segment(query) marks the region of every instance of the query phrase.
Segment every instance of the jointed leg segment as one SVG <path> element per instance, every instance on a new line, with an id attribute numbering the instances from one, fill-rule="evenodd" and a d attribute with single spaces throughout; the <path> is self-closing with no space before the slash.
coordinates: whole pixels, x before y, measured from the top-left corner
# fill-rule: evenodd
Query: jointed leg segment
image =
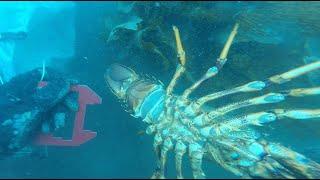
<path id="1" fill-rule="evenodd" d="M 296 68 L 284 73 L 270 77 L 267 81 L 254 81 L 238 87 L 236 87 L 232 89 L 222 91 L 207 95 L 198 99 L 198 101 L 197 101 L 200 106 L 209 101 L 228 95 L 243 92 L 248 92 L 259 91 L 272 84 L 281 84 L 289 81 L 304 74 L 315 70 L 320 69 L 320 61 L 313 63 Z M 317 88 L 299 89 L 294 90 L 290 91 L 291 95 L 297 94 L 303 95 L 303 93 L 307 95 L 312 94 L 320 94 L 320 89 L 318 86 Z"/>
<path id="2" fill-rule="evenodd" d="M 218 72 L 223 66 L 227 60 L 227 55 L 229 51 L 231 45 L 234 39 L 238 29 L 239 25 L 240 24 L 236 23 L 230 35 L 229 36 L 227 41 L 221 53 L 219 58 L 217 59 L 216 66 L 209 68 L 205 75 L 199 80 L 195 83 L 189 88 L 184 91 L 182 97 L 184 98 L 188 98 L 188 97 L 201 83 L 210 78 L 216 75 Z"/>

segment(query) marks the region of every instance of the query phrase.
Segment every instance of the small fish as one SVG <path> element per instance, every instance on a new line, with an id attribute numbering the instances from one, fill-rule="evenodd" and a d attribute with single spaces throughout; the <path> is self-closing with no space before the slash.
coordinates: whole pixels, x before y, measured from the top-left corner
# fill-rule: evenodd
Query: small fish
<path id="1" fill-rule="evenodd" d="M 137 132 L 137 135 L 145 135 L 145 131 L 143 130 L 141 130 Z"/>
<path id="2" fill-rule="evenodd" d="M 2 78 L 0 74 L 0 82 L 2 86 L 4 83 L 3 79 Z"/>

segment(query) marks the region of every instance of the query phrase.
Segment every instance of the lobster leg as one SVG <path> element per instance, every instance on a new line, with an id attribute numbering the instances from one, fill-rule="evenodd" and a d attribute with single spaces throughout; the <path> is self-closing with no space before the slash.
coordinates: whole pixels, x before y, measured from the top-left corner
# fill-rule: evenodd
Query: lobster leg
<path id="1" fill-rule="evenodd" d="M 204 179 L 205 177 L 205 175 L 201 167 L 202 165 L 203 154 L 204 154 L 202 147 L 198 144 L 190 144 L 189 149 L 189 155 L 191 162 L 191 166 L 193 174 L 193 177 L 196 179 Z"/>
<path id="2" fill-rule="evenodd" d="M 224 96 L 238 93 L 243 92 L 248 92 L 259 91 L 265 88 L 266 84 L 262 81 L 255 81 L 248 83 L 244 85 L 236 87 L 232 89 L 229 89 L 214 93 L 207 95 L 198 99 L 197 101 L 199 105 L 200 106 L 201 106 L 205 103 L 209 101 L 216 100 L 214 99 L 220 98 Z"/>
<path id="3" fill-rule="evenodd" d="M 303 88 L 293 89 L 283 92 L 285 93 L 289 96 L 297 97 L 301 97 L 311 95 L 319 95 L 320 93 L 320 87 L 316 87 L 312 88 Z"/>
<path id="4" fill-rule="evenodd" d="M 258 141 L 253 141 L 249 138 L 244 140 L 238 139 L 237 143 L 225 139 L 221 141 L 213 141 L 217 142 L 214 147 L 209 147 L 209 154 L 213 156 L 217 161 L 220 164 L 229 170 L 243 177 L 254 178 L 302 178 L 314 178 L 319 177 L 320 173 L 319 164 L 290 149 L 284 147 L 279 144 L 273 143 L 268 143 L 264 140 Z M 217 148 L 216 152 L 213 150 Z"/>
<path id="5" fill-rule="evenodd" d="M 207 95 L 198 99 L 197 101 L 200 106 L 209 101 L 228 95 L 242 92 L 246 92 L 259 91 L 272 84 L 281 84 L 289 81 L 295 78 L 320 68 L 320 61 L 312 63 L 311 63 L 291 70 L 287 72 L 277 75 L 273 76 L 269 78 L 265 81 L 254 81 L 241 86 L 226 90 Z M 320 94 L 320 87 L 316 87 L 318 88 L 300 89 L 292 90 L 291 95 L 294 95 L 294 93 L 298 93 L 298 94 L 302 95 L 302 93 L 306 93 L 307 95 L 311 95 L 312 93 L 316 94 Z"/>
<path id="6" fill-rule="evenodd" d="M 182 161 L 183 156 L 186 152 L 186 148 L 187 148 L 182 142 L 178 141 L 175 147 L 175 159 L 176 165 L 177 179 L 183 179 L 182 170 L 181 171 Z"/>
<path id="7" fill-rule="evenodd" d="M 162 168 L 161 170 L 161 161 L 160 163 L 161 155 L 161 150 L 160 145 L 161 145 L 163 141 L 160 135 L 161 134 L 156 134 L 154 139 L 154 143 L 153 145 L 156 156 L 156 166 L 157 166 L 156 170 L 152 176 L 151 179 L 157 179 L 164 178 L 163 172 L 161 172 Z"/>
<path id="8" fill-rule="evenodd" d="M 295 119 L 307 119 L 320 118 L 320 109 L 298 109 L 292 110 L 278 109 L 274 109 L 276 110 L 272 110 L 276 115 L 279 118 L 286 118 L 284 117 Z"/>
<path id="9" fill-rule="evenodd" d="M 312 95 L 316 95 L 320 94 L 320 87 L 316 87 L 314 88 L 303 88 L 288 90 L 281 93 L 271 93 L 258 97 L 242 101 L 227 105 L 217 109 L 216 110 L 209 113 L 210 118 L 211 117 L 216 117 L 227 113 L 234 110 L 244 107 L 255 105 L 273 103 L 277 103 L 283 101 L 285 98 L 285 96 L 300 97 Z M 320 112 L 315 111 L 305 110 L 304 110 L 302 111 L 293 111 L 290 113 L 300 113 L 298 112 L 305 113 L 309 113 L 310 115 L 317 116 L 315 115 Z"/>
<path id="10" fill-rule="evenodd" d="M 285 82 L 289 81 L 294 78 L 298 77 L 305 74 L 320 68 L 320 61 L 316 61 L 318 62 L 311 63 L 294 69 L 279 75 L 276 75 L 269 78 L 268 80 L 272 82 L 272 83 L 281 84 Z"/>
<path id="11" fill-rule="evenodd" d="M 163 144 L 163 147 L 161 148 L 160 157 L 160 169 L 159 174 L 160 172 L 159 176 L 160 174 L 159 178 L 165 178 L 165 167 L 167 158 L 167 154 L 170 149 L 172 149 L 173 145 L 170 139 L 168 138 L 167 140 L 166 138 Z"/>
<path id="12" fill-rule="evenodd" d="M 229 51 L 231 45 L 234 39 L 236 34 L 237 34 L 237 30 L 239 26 L 238 22 L 234 27 L 228 38 L 228 39 L 221 53 L 219 58 L 217 59 L 216 66 L 209 68 L 205 75 L 199 80 L 196 82 L 190 87 L 184 91 L 182 96 L 183 98 L 187 98 L 201 83 L 210 78 L 216 75 L 226 62 L 227 60 L 227 55 Z"/>
<path id="13" fill-rule="evenodd" d="M 245 107 L 249 106 L 262 104 L 277 103 L 282 101 L 286 98 L 285 97 L 283 94 L 279 93 L 268 93 L 268 94 L 250 99 L 230 104 L 217 109 L 209 113 L 209 117 L 214 118 L 225 114 L 231 111 Z"/>
<path id="14" fill-rule="evenodd" d="M 272 113 L 264 112 L 260 112 L 258 113 L 254 113 L 243 116 L 238 118 L 230 119 L 226 120 L 226 122 L 224 123 L 220 123 L 217 127 L 219 128 L 217 128 L 220 134 L 225 134 L 232 131 L 236 131 L 245 126 L 252 125 L 256 125 L 261 126 L 262 124 L 274 121 L 276 119 L 276 115 Z"/>
<path id="15" fill-rule="evenodd" d="M 232 131 L 236 131 L 243 127 L 250 125 L 255 125 L 260 126 L 266 123 L 272 122 L 272 121 L 276 120 L 276 118 L 280 119 L 284 118 L 299 119 L 307 119 L 320 118 L 320 109 L 296 109 L 292 110 L 280 109 L 273 109 L 275 110 L 270 110 L 270 112 L 261 112 L 249 114 L 238 118 L 230 119 L 227 120 L 223 123 L 218 124 L 218 126 L 214 126 L 203 128 L 204 129 L 209 129 L 206 131 L 210 132 L 211 137 L 222 134 L 226 134 Z"/>

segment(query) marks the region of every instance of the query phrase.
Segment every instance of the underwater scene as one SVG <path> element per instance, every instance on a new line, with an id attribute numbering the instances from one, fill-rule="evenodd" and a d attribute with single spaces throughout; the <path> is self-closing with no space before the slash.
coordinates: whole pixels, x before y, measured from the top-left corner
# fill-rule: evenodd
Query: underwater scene
<path id="1" fill-rule="evenodd" d="M 141 179 L 184 178 L 191 179 L 216 178 L 317 179 L 320 175 L 320 1 L 202 1 L 20 1 L 0 1 L 0 178 L 117 178 Z"/>

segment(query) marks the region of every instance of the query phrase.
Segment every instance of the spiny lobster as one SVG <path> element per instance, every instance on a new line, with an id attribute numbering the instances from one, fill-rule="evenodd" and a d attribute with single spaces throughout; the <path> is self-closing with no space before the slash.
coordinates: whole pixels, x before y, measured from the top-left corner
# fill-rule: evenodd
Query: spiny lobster
<path id="1" fill-rule="evenodd" d="M 172 94 L 179 78 L 186 70 L 185 66 L 186 58 L 181 41 L 178 28 L 173 26 L 179 62 L 174 75 L 166 90 L 163 83 L 138 75 L 131 69 L 119 64 L 114 64 L 105 72 L 105 79 L 112 92 L 132 110 L 133 116 L 143 118 L 143 122 L 148 123 L 147 134 L 154 134 L 154 142 L 153 146 L 157 156 L 157 168 L 152 178 L 164 178 L 167 153 L 171 150 L 175 150 L 175 157 L 177 178 L 183 178 L 181 167 L 183 155 L 188 152 L 194 178 L 206 178 L 202 168 L 202 159 L 206 158 L 217 161 L 222 167 L 243 178 L 320 178 L 320 165 L 314 161 L 280 144 L 266 141 L 252 126 L 261 126 L 273 121 L 284 118 L 301 119 L 320 118 L 320 109 L 270 109 L 266 111 L 242 115 L 237 115 L 230 118 L 225 118 L 227 113 L 246 107 L 264 104 L 278 103 L 290 97 L 298 97 L 316 95 L 320 94 L 320 87 L 292 89 L 283 91 L 279 93 L 269 93 L 261 96 L 230 104 L 208 111 L 203 108 L 205 103 L 232 94 L 259 91 L 273 84 L 282 84 L 304 74 L 320 68 L 320 61 L 314 62 L 271 77 L 264 81 L 255 81 L 233 88 L 210 94 L 194 100 L 189 96 L 201 83 L 217 74 L 227 61 L 227 55 L 240 24 L 236 23 L 215 65 L 207 70 L 202 77 L 180 95 Z"/>

